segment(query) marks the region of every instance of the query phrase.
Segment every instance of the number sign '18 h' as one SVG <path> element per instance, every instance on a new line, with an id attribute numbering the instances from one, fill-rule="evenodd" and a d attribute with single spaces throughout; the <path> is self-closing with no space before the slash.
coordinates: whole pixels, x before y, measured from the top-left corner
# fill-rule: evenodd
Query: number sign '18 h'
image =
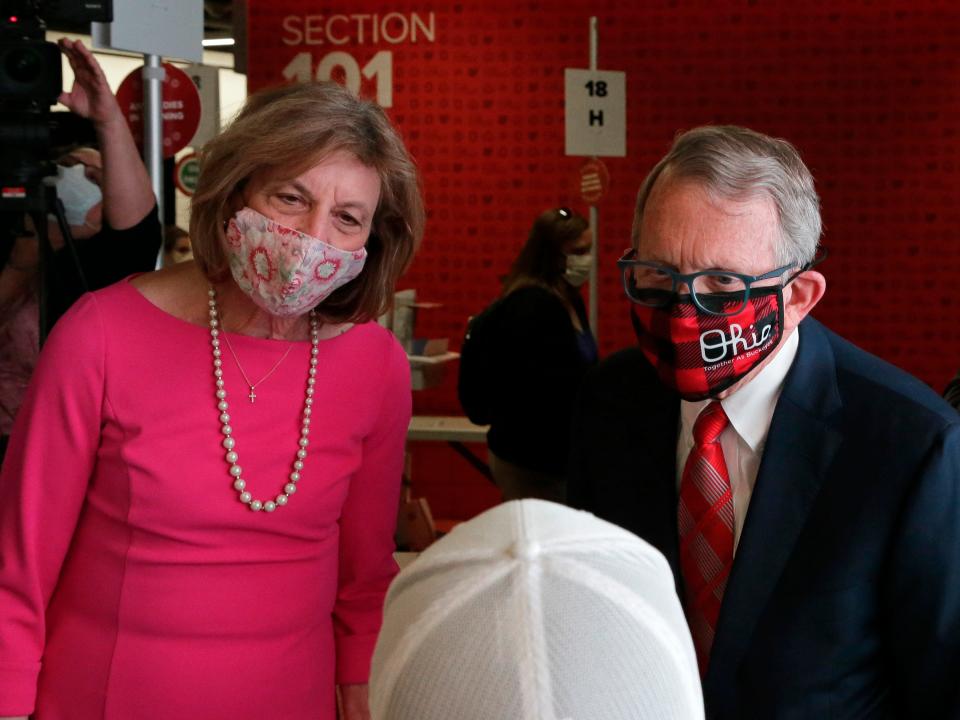
<path id="1" fill-rule="evenodd" d="M 567 68 L 565 72 L 565 154 L 569 156 L 595 156 L 624 157 L 626 153 L 626 126 L 625 73 L 614 71 L 594 71 Z"/>

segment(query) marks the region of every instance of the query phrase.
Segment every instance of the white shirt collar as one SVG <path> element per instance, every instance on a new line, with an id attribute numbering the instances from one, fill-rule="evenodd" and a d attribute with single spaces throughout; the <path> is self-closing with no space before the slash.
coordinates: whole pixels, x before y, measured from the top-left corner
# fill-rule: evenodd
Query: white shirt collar
<path id="1" fill-rule="evenodd" d="M 733 428 L 755 453 L 759 453 L 763 446 L 784 381 L 795 358 L 799 343 L 799 327 L 784 342 L 783 346 L 766 367 L 761 370 L 751 381 L 720 402 Z M 697 416 L 711 399 L 693 402 L 681 400 L 681 412 L 682 432 L 684 437 L 690 433 Z"/>

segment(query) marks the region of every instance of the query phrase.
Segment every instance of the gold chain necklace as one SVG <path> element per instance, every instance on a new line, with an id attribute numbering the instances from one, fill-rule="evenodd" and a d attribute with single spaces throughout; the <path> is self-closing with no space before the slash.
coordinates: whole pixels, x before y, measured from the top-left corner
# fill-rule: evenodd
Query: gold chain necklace
<path id="1" fill-rule="evenodd" d="M 286 358 L 294 345 L 293 341 L 288 345 L 287 349 L 281 357 L 262 378 L 255 383 L 252 383 L 242 367 L 238 357 L 233 348 L 225 331 L 222 336 L 236 364 L 250 391 L 247 397 L 251 403 L 255 402 L 257 396 L 255 393 L 255 387 L 261 384 L 274 373 Z"/>

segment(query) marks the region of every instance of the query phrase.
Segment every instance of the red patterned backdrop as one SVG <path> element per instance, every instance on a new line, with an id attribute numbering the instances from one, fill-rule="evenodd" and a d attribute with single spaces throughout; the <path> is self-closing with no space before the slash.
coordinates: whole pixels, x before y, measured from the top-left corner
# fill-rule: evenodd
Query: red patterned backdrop
<path id="1" fill-rule="evenodd" d="M 955 289 L 960 273 L 957 191 L 960 107 L 960 6 L 950 0 L 871 1 L 867 0 L 624 2 L 573 0 L 561 3 L 506 1 L 317 3 L 309 0 L 250 0 L 250 90 L 302 74 L 313 74 L 343 61 L 371 97 L 392 88 L 391 111 L 421 169 L 429 214 L 425 244 L 403 284 L 444 307 L 420 314 L 417 335 L 460 339 L 467 316 L 481 309 L 497 293 L 499 278 L 524 240 L 532 219 L 544 209 L 565 204 L 585 212 L 575 180 L 582 159 L 564 157 L 563 69 L 588 65 L 588 17 L 599 17 L 599 69 L 627 72 L 627 158 L 608 158 L 612 189 L 600 205 L 600 347 L 605 355 L 633 341 L 614 261 L 628 243 L 634 194 L 645 172 L 667 149 L 676 131 L 705 123 L 736 123 L 787 138 L 797 145 L 816 177 L 823 204 L 828 292 L 815 315 L 847 338 L 920 377 L 939 391 L 960 365 L 960 336 Z M 439 447 L 418 448 L 413 471 L 430 488 L 471 473 L 459 458 Z M 415 393 L 417 413 L 457 414 L 454 371 L 440 388 Z M 432 502 L 439 515 L 466 516 L 494 496 L 478 485 L 475 492 L 445 494 Z"/>

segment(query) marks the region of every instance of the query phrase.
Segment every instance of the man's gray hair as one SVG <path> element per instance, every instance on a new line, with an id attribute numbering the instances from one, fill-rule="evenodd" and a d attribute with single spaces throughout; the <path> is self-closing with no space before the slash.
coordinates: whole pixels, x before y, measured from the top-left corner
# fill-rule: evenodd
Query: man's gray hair
<path id="1" fill-rule="evenodd" d="M 632 233 L 633 246 L 638 248 L 642 217 L 648 197 L 657 179 L 666 174 L 671 180 L 679 179 L 700 182 L 712 193 L 724 199 L 746 200 L 765 195 L 773 200 L 779 217 L 780 230 L 774 251 L 777 263 L 782 266 L 791 263 L 801 266 L 814 260 L 822 230 L 819 199 L 814 187 L 813 177 L 794 146 L 785 140 L 771 137 L 739 126 L 702 126 L 678 135 L 670 151 L 650 172 L 639 189 Z"/>

